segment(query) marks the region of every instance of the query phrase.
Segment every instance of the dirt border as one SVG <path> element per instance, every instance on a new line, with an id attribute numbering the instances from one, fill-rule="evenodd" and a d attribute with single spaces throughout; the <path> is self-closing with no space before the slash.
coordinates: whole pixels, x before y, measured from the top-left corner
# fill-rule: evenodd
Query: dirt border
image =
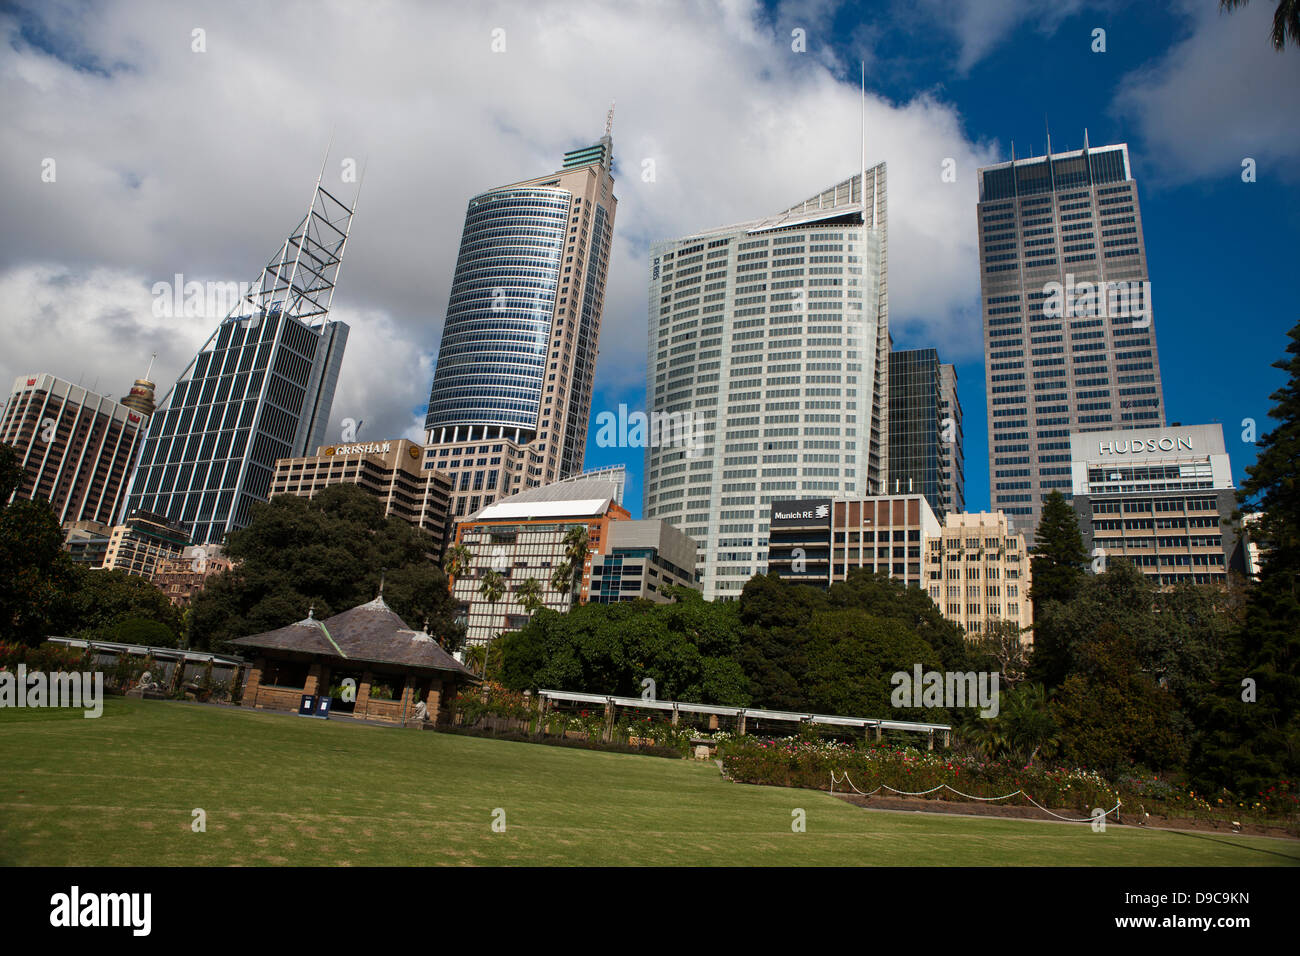
<path id="1" fill-rule="evenodd" d="M 1054 822 L 1062 822 L 1033 806 L 1009 805 L 896 796 L 864 796 L 853 793 L 836 792 L 832 795 L 854 805 L 869 809 L 919 812 Z M 1243 824 L 1238 831 L 1226 824 L 1186 818 L 1172 818 L 1151 814 L 1143 820 L 1137 812 L 1126 812 L 1122 806 L 1119 813 L 1121 825 L 1153 829 L 1188 831 L 1261 836 L 1294 840 L 1300 839 L 1299 835 L 1280 826 L 1263 826 L 1256 824 Z M 1060 810 L 1060 816 L 1081 816 L 1078 811 Z"/>

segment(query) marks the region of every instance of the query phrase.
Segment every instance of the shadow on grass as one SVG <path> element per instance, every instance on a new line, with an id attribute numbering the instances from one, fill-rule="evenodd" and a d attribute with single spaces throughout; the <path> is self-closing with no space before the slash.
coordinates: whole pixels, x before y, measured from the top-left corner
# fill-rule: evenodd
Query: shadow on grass
<path id="1" fill-rule="evenodd" d="M 1237 843 L 1230 840 L 1208 834 L 1177 830 L 1164 830 L 1163 832 L 1185 838 L 1216 843 L 1235 848 L 1283 858 L 1296 865 L 1300 865 L 1300 858 L 1293 854 L 1288 854 L 1258 846 Z M 1284 838 L 1270 838 L 1274 839 L 1286 839 Z"/>

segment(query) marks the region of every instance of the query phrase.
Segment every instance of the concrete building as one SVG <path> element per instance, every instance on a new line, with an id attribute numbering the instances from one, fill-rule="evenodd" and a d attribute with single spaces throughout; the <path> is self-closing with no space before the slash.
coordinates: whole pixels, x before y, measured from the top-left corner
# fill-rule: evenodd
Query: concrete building
<path id="1" fill-rule="evenodd" d="M 610 603 L 643 599 L 665 604 L 672 599 L 662 593 L 667 586 L 695 587 L 696 542 L 666 522 L 656 519 L 612 521 L 609 525 L 604 550 L 592 555 L 588 588 L 582 598 L 583 602 Z"/>
<path id="2" fill-rule="evenodd" d="M 195 544 L 220 543 L 227 532 L 248 525 L 252 504 L 267 500 L 277 459 L 304 455 L 323 443 L 349 328 L 327 318 L 350 228 L 352 209 L 317 184 L 308 213 L 191 361 L 151 421 L 127 498 L 126 511 L 149 511 L 186 525 Z"/>
<path id="3" fill-rule="evenodd" d="M 806 497 L 853 498 L 885 492 L 889 452 L 886 176 L 881 163 L 775 215 L 653 244 L 651 252 L 646 410 L 652 415 L 685 415 L 691 441 L 660 440 L 647 443 L 643 515 L 668 521 L 699 543 L 702 591 L 707 599 L 736 599 L 747 580 L 767 566 L 771 502 Z"/>
<path id="4" fill-rule="evenodd" d="M 107 570 L 119 569 L 130 574 L 152 579 L 162 562 L 179 558 L 191 543 L 185 527 L 162 516 L 144 512 L 136 512 L 129 515 L 124 523 L 111 529 L 102 567 Z"/>
<path id="5" fill-rule="evenodd" d="M 166 594 L 172 604 L 185 607 L 191 603 L 195 595 L 201 592 L 210 578 L 234 567 L 234 562 L 224 554 L 223 548 L 218 545 L 192 545 L 185 548 L 178 557 L 160 559 L 152 579 L 153 583 Z"/>
<path id="6" fill-rule="evenodd" d="M 592 477 L 582 475 L 525 491 L 487 505 L 456 525 L 456 544 L 469 550 L 468 569 L 452 579 L 452 595 L 459 603 L 467 625 L 467 643 L 486 643 L 502 633 L 523 628 L 529 617 L 518 597 L 519 585 L 531 578 L 537 580 L 541 605 L 564 613 L 589 594 L 593 556 L 607 554 L 611 523 L 632 520 L 629 512 L 618 503 L 622 480 L 611 475 Z M 584 532 L 586 537 L 584 557 L 565 588 L 557 588 L 552 579 L 556 567 L 563 564 L 573 541 L 567 536 Z M 488 601 L 481 591 L 484 576 L 494 570 L 503 578 L 503 592 L 496 602 Z"/>
<path id="7" fill-rule="evenodd" d="M 644 599 L 660 603 L 671 600 L 663 591 L 670 586 L 695 587 L 696 543 L 671 525 L 656 519 L 633 520 L 620 503 L 622 475 L 614 468 L 575 477 L 510 496 L 485 507 L 457 525 L 457 542 L 469 550 L 469 571 L 453 580 L 453 596 L 460 602 L 467 624 L 468 642 L 480 643 L 525 626 L 530 615 L 519 599 L 519 586 L 530 578 L 537 580 L 542 606 L 565 613 L 576 603 L 608 603 Z M 564 564 L 571 541 L 569 535 L 577 530 L 586 530 L 586 552 L 568 590 L 558 588 L 552 578 L 556 567 Z M 488 602 L 480 590 L 485 572 L 493 569 L 503 577 L 504 590 L 498 602 Z"/>
<path id="8" fill-rule="evenodd" d="M 600 143 L 566 153 L 560 171 L 484 192 L 469 201 L 426 417 L 426 466 L 447 472 L 453 481 L 450 515 L 455 522 L 502 497 L 574 475 L 582 471 L 616 205 L 613 193 L 611 132 L 608 126 Z"/>
<path id="9" fill-rule="evenodd" d="M 1087 550 L 1106 559 L 1123 556 L 1162 586 L 1180 583 L 1226 583 L 1228 571 L 1247 573 L 1245 551 L 1229 519 L 1236 508 L 1236 491 L 1220 424 L 1076 433 L 1071 436 L 1073 502 Z"/>
<path id="10" fill-rule="evenodd" d="M 25 474 L 12 497 L 49 500 L 61 524 L 69 526 L 78 522 L 90 522 L 111 526 L 123 502 L 132 466 L 148 420 L 147 414 L 50 374 L 34 374 L 17 378 L 0 422 L 0 443 L 12 445 Z"/>
<path id="11" fill-rule="evenodd" d="M 962 627 L 969 639 L 975 640 L 988 631 L 990 622 L 1006 619 L 1025 629 L 1032 627 L 1033 615 L 1029 592 L 1033 580 L 1025 535 L 1013 528 L 1006 515 L 996 512 L 947 514 L 940 533 L 926 542 L 926 586 L 931 598 L 947 618 Z M 1032 644 L 1032 632 L 1026 631 L 1022 636 L 1023 642 Z"/>
<path id="12" fill-rule="evenodd" d="M 77 521 L 64 526 L 65 537 L 62 550 L 68 552 L 74 563 L 94 568 L 102 567 L 106 557 L 112 529 L 109 525 L 93 521 Z"/>
<path id="13" fill-rule="evenodd" d="M 397 517 L 429 533 L 434 551 L 441 556 L 445 546 L 445 534 L 451 490 L 451 478 L 445 472 L 424 468 L 422 446 L 404 439 L 332 445 L 319 447 L 314 456 L 279 459 L 277 463 L 269 495 L 292 494 L 311 498 L 328 486 L 347 483 L 359 486 L 381 502 L 386 516 Z"/>
<path id="14" fill-rule="evenodd" d="M 770 514 L 770 540 L 767 571 L 777 573 L 782 579 L 822 587 L 845 580 L 852 571 L 864 569 L 891 577 L 911 587 L 922 587 L 926 581 L 923 560 L 924 542 L 939 533 L 939 523 L 925 496 L 919 493 L 844 500 L 822 499 L 787 500 L 772 502 Z"/>
<path id="15" fill-rule="evenodd" d="M 1045 497 L 1053 490 L 1071 493 L 1070 436 L 1071 432 L 1165 425 L 1165 417 L 1140 208 L 1126 144 L 1091 148 L 1085 133 L 1083 149 L 1056 153 L 1035 157 L 980 168 L 978 209 L 985 357 L 991 506 L 1011 517 L 1018 529 L 1034 534 Z"/>

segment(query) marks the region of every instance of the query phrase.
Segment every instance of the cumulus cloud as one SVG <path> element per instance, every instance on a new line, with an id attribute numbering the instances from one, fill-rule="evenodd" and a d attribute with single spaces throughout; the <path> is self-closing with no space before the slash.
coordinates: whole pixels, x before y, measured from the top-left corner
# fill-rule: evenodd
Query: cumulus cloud
<path id="1" fill-rule="evenodd" d="M 609 101 L 618 100 L 614 131 L 618 209 L 597 378 L 600 393 L 644 381 L 649 242 L 776 212 L 851 174 L 860 161 L 858 65 L 841 66 L 820 42 L 838 5 L 808 1 L 774 16 L 755 2 L 598 3 L 572 0 L 451 6 L 304 2 L 263 3 L 49 4 L 0 15 L 0 119 L 8 134 L 0 144 L 0 211 L 9 227 L 0 236 L 0 329 L 0 376 L 41 370 L 96 379 L 109 393 L 123 393 L 153 350 L 160 353 L 153 373 L 165 390 L 216 321 L 162 322 L 151 314 L 149 289 L 177 273 L 201 280 L 250 281 L 304 214 L 328 142 L 334 142 L 324 179 L 333 192 L 349 199 L 357 187 L 339 180 L 343 159 L 365 163 L 367 171 L 334 307 L 352 327 L 333 417 L 364 418 L 369 437 L 419 435 L 467 200 L 482 190 L 557 169 L 563 151 L 600 138 Z M 867 96 L 867 157 L 889 163 L 890 291 L 894 336 L 902 345 L 937 344 L 948 361 L 980 354 L 974 169 L 997 158 L 993 145 L 969 141 L 954 107 L 929 95 L 897 103 Z M 808 54 L 791 51 L 790 18 L 808 24 Z M 956 183 L 940 181 L 944 159 L 955 161 Z M 41 180 L 45 159 L 56 161 L 55 182 Z M 206 52 L 194 52 L 195 30 L 201 30 Z"/>
<path id="2" fill-rule="evenodd" d="M 1296 124 L 1294 92 L 1300 84 L 1300 56 L 1294 48 L 1275 53 L 1269 40 L 1274 4 L 1257 1 L 1227 14 L 1220 14 L 1217 4 L 1183 2 L 1191 33 L 1170 47 L 1162 57 L 1123 78 L 1112 105 L 1115 113 L 1138 130 L 1145 144 L 1144 155 L 1153 175 L 1168 185 L 1210 178 L 1233 180 L 1241 175 L 1243 158 L 1256 159 L 1258 175 L 1294 181 L 1300 153 L 1300 125 Z"/>

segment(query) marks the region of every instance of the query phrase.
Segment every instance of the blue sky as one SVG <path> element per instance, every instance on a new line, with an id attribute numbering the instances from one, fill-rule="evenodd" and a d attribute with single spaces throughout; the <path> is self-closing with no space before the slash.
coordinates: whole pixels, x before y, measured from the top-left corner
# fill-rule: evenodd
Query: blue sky
<path id="1" fill-rule="evenodd" d="M 923 28 L 884 16 L 858 20 L 861 9 L 842 9 L 825 35 L 839 57 L 851 63 L 845 83 L 858 83 L 858 59 L 869 49 L 868 89 L 898 103 L 928 92 L 957 108 L 969 139 L 994 143 L 1001 159 L 1009 159 L 1013 139 L 1018 156 L 1043 154 L 1048 128 L 1055 150 L 1081 147 L 1085 126 L 1092 145 L 1127 142 L 1140 197 L 1155 307 L 1155 326 L 1169 423 L 1222 423 L 1235 477 L 1240 484 L 1255 456 L 1254 447 L 1242 441 L 1242 419 L 1253 418 L 1261 435 L 1270 428 L 1268 397 L 1285 379 L 1269 365 L 1284 354 L 1286 331 L 1299 320 L 1292 293 L 1300 205 L 1293 172 L 1268 165 L 1248 137 L 1240 139 L 1240 155 L 1257 158 L 1257 181 L 1244 183 L 1239 158 L 1193 179 L 1158 156 L 1159 148 L 1117 100 L 1128 77 L 1162 58 L 1191 32 L 1187 18 L 1174 9 L 1139 3 L 1106 10 L 1082 9 L 1047 32 L 1030 22 L 1023 22 L 967 70 L 959 69 L 961 41 L 938 34 L 926 43 Z M 956 361 L 965 420 L 967 510 L 989 506 L 983 361 L 977 356 Z M 643 463 L 620 450 L 596 448 L 593 431 L 586 450 L 588 467 L 626 461 L 633 476 L 628 505 L 639 510 Z M 907 313 L 893 312 L 891 319 L 896 348 L 935 347 L 945 356 L 945 341 L 909 327 Z M 618 385 L 605 381 L 594 407 L 645 407 L 640 383 Z M 1300 58 L 1300 49 L 1275 54 L 1257 29 L 1259 59 Z M 1106 29 L 1106 53 L 1092 52 L 1094 28 Z M 781 25 L 797 22 L 776 6 L 768 12 Z M 909 212 L 891 201 L 890 226 Z M 755 197 L 754 215 L 771 211 L 762 197 Z M 968 282 L 978 301 L 978 272 L 971 269 Z M 968 228 L 975 235 L 975 206 L 970 203 Z M 850 42 L 865 35 L 875 40 L 869 48 Z M 1233 64 L 1206 63 L 1207 71 Z M 966 316 L 978 328 L 978 312 Z"/>
<path id="2" fill-rule="evenodd" d="M 965 418 L 967 507 L 988 506 L 976 221 L 976 168 L 1044 148 L 1046 120 L 1056 148 L 1127 141 L 1142 205 L 1168 420 L 1222 423 L 1238 480 L 1253 457 L 1240 423 L 1251 417 L 1263 433 L 1288 329 L 1297 321 L 1288 296 L 1297 231 L 1300 127 L 1294 120 L 1300 49 L 1274 53 L 1268 41 L 1272 4 L 1261 0 L 1222 16 L 1215 0 L 785 0 L 489 0 L 463 5 L 392 1 L 380 16 L 353 0 L 167 0 L 44 0 L 0 7 L 0 220 L 18 227 L 0 231 L 0 384 L 45 371 L 121 396 L 157 351 L 154 376 L 165 392 L 222 315 L 156 315 L 155 285 L 173 280 L 249 282 L 301 217 L 328 146 L 326 185 L 345 199 L 356 192 L 340 171 L 349 162 L 368 171 L 331 314 L 351 327 L 326 441 L 339 441 L 343 419 L 365 422 L 360 439 L 420 438 L 468 198 L 558 168 L 563 151 L 598 140 L 613 99 L 617 210 L 592 414 L 644 406 L 649 244 L 778 211 L 850 175 L 860 160 L 859 61 L 866 60 L 868 161 L 888 163 L 890 326 L 897 347 L 933 346 L 958 367 Z M 640 512 L 643 456 L 638 449 L 598 449 L 591 428 L 586 465 L 627 464 L 631 475 L 626 504 Z M 285 56 L 285 37 L 302 37 L 310 57 Z M 1257 160 L 1257 182 L 1241 182 L 1242 158 Z M 944 159 L 956 161 L 956 183 L 939 180 Z M 1095 29 L 1106 30 L 1106 52 L 1092 52 Z M 792 30 L 804 30 L 805 50 L 793 50 Z"/>

